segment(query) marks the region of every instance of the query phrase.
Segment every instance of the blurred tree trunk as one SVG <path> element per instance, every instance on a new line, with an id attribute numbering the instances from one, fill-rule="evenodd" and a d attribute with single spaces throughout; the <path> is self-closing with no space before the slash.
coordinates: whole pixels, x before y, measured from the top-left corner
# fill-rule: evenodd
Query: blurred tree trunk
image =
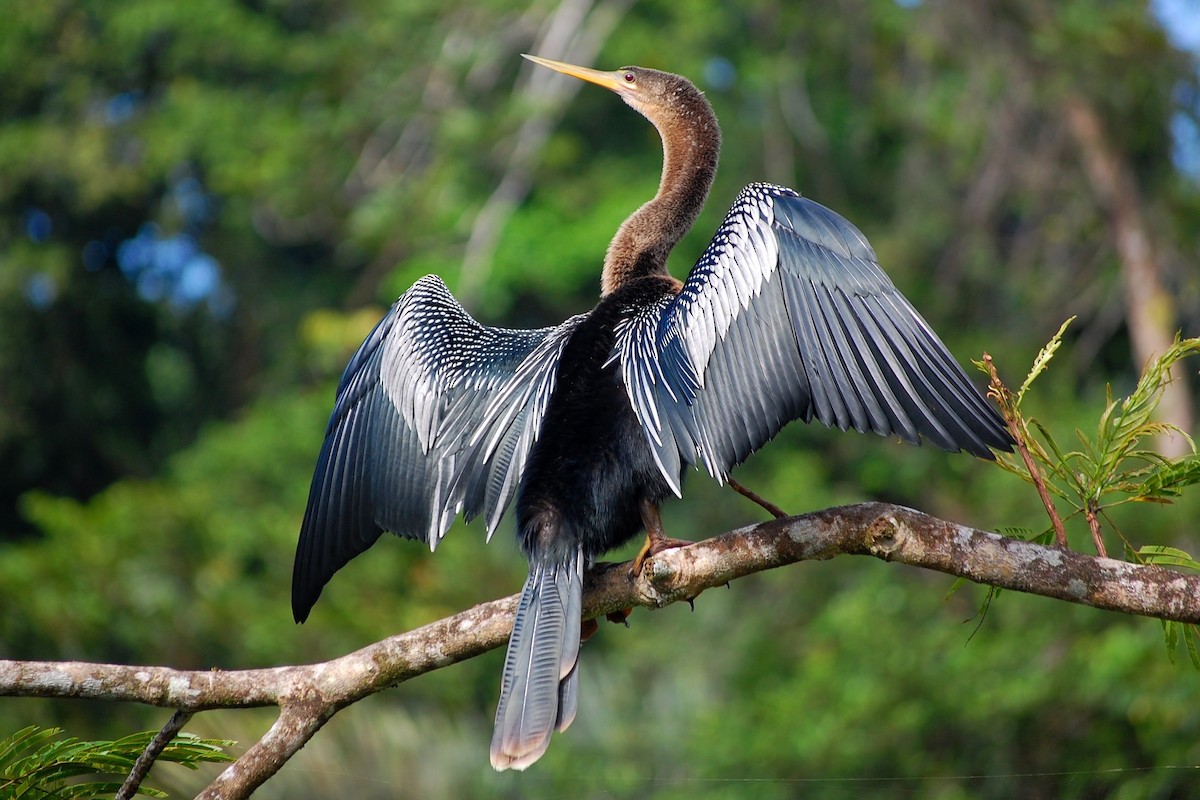
<path id="1" fill-rule="evenodd" d="M 1094 107 L 1077 92 L 1067 96 L 1064 110 L 1067 126 L 1079 146 L 1086 174 L 1098 201 L 1106 210 L 1119 259 L 1126 306 L 1126 316 L 1136 366 L 1140 369 L 1154 357 L 1166 351 L 1173 343 L 1178 326 L 1178 316 L 1175 301 L 1164 286 L 1161 261 L 1155 249 L 1142 210 L 1140 195 L 1130 167 L 1110 144 L 1102 122 Z M 1192 400 L 1182 364 L 1178 361 L 1171 370 L 1173 382 L 1167 386 L 1159 407 L 1159 419 L 1191 434 L 1193 427 Z M 1182 435 L 1163 435 L 1158 442 L 1159 453 L 1176 459 L 1191 451 Z"/>
<path id="2" fill-rule="evenodd" d="M 1129 334 L 1132 365 L 1136 372 L 1171 346 L 1181 323 L 1180 302 L 1167 290 L 1163 256 L 1167 249 L 1153 240 L 1166 226 L 1153 226 L 1146 197 L 1155 194 L 1148 175 L 1174 168 L 1159 148 L 1150 154 L 1146 142 L 1131 130 L 1165 129 L 1171 108 L 1172 51 L 1146 12 L 1115 4 L 1095 9 L 1086 0 L 1052 3 L 1041 0 L 1008 0 L 992 4 L 947 4 L 940 7 L 945 47 L 958 53 L 963 69 L 974 75 L 1004 80 L 998 97 L 985 97 L 986 142 L 996 142 L 1014 156 L 997 161 L 1005 169 L 977 182 L 982 203 L 967 203 L 965 209 L 991 209 L 992 215 L 973 214 L 966 222 L 975 228 L 1004 207 L 1027 223 L 1036 252 L 1024 262 L 1040 271 L 1043 263 L 1063 264 L 1062 275 L 1044 276 L 1041 311 L 1062 315 L 1065 308 L 1092 321 L 1090 349 L 1097 350 L 1125 322 Z M 1195 423 L 1191 396 L 1183 368 L 1176 363 L 1158 409 L 1158 419 L 1191 434 Z M 1144 64 L 1143 70 L 1121 75 L 1111 53 L 1079 46 L 1083 36 L 1099 38 L 1104 31 L 1126 62 Z M 1184 436 L 1163 435 L 1155 445 L 1163 456 L 1180 457 L 1191 451 Z M 1102 271 L 1115 259 L 1122 303 L 1106 296 Z M 1096 218 L 1110 233 L 1101 243 L 1093 242 L 1087 222 Z M 997 128 L 993 108 L 1005 108 L 1012 124 Z M 1047 235 L 1046 224 L 1063 226 L 1053 235 Z"/>

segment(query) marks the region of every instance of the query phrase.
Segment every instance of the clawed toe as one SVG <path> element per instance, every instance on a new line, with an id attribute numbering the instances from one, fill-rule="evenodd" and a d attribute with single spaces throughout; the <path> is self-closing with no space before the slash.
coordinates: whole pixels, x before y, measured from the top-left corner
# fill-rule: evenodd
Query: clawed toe
<path id="1" fill-rule="evenodd" d="M 631 578 L 636 578 L 640 576 L 647 561 L 654 556 L 666 550 L 688 546 L 695 543 L 687 540 L 650 536 L 631 564 L 629 573 Z"/>

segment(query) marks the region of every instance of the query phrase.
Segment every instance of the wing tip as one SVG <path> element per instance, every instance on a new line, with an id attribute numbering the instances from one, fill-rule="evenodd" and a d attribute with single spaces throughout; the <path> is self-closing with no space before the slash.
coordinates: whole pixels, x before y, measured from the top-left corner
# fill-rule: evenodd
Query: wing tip
<path id="1" fill-rule="evenodd" d="M 982 429 L 964 428 L 964 432 L 970 437 L 966 442 L 961 436 L 951 436 L 944 441 L 939 441 L 922 430 L 920 441 L 917 444 L 927 441 L 950 453 L 964 453 L 988 461 L 996 461 L 996 451 L 1012 453 L 1016 443 L 1007 430 L 1001 427 L 989 427 Z"/>
<path id="2" fill-rule="evenodd" d="M 292 611 L 295 624 L 302 624 L 306 622 L 320 594 L 320 588 L 315 593 L 305 587 L 298 588 L 294 586 L 292 596 Z"/>
<path id="3" fill-rule="evenodd" d="M 317 585 L 314 589 L 313 572 L 313 564 L 310 553 L 312 543 L 307 526 L 302 529 L 293 565 L 291 593 L 291 606 L 295 624 L 303 624 L 309 616 L 324 585 Z"/>

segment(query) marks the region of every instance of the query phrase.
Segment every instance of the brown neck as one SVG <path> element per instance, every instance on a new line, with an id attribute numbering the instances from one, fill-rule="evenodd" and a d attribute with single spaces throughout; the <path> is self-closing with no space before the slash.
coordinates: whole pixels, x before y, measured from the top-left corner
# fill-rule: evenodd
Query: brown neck
<path id="1" fill-rule="evenodd" d="M 667 275 L 667 259 L 672 249 L 691 227 L 703 206 L 715 176 L 720 148 L 720 132 L 714 112 L 702 94 L 694 89 L 694 96 L 682 97 L 679 105 L 668 110 L 650 109 L 643 112 L 659 131 L 663 143 L 664 161 L 658 193 L 623 222 L 607 249 L 603 271 L 601 293 L 607 295 L 632 280 L 651 275 Z"/>

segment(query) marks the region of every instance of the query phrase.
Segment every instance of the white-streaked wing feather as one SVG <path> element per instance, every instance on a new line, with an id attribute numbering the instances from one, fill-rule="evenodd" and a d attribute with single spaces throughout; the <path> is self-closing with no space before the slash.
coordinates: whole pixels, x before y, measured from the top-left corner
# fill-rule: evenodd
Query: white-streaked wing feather
<path id="1" fill-rule="evenodd" d="M 469 519 L 484 513 L 489 537 L 511 501 L 552 392 L 561 351 L 581 317 L 572 318 L 558 327 L 527 331 L 485 327 L 470 317 L 436 276 L 425 276 L 401 296 L 360 347 L 344 372 L 315 472 L 297 550 L 293 581 L 293 608 L 299 618 L 305 616 L 323 586 L 340 567 L 372 545 L 384 530 L 436 545 L 460 511 Z"/>
<path id="2" fill-rule="evenodd" d="M 755 183 L 742 191 L 678 295 L 651 308 L 633 309 L 619 329 L 613 357 L 619 361 L 628 394 L 666 480 L 677 493 L 680 461 L 703 466 L 719 480 L 791 420 L 816 418 L 827 425 L 897 436 L 914 444 L 924 438 L 948 450 L 964 450 L 981 457 L 991 457 L 990 447 L 1007 449 L 1010 443 L 1000 418 L 985 401 L 933 331 L 879 267 L 874 251 L 860 231 L 834 212 L 783 187 Z"/>

